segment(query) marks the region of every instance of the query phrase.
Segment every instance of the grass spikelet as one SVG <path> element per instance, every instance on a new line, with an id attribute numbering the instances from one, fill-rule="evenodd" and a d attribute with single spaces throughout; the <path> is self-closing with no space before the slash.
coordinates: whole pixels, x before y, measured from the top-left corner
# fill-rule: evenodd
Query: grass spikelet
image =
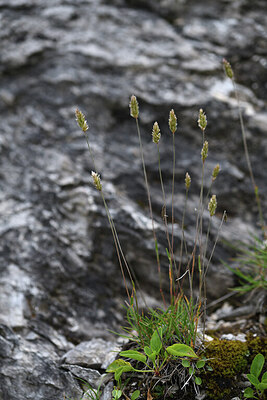
<path id="1" fill-rule="evenodd" d="M 208 209 L 210 213 L 210 215 L 211 217 L 215 215 L 216 210 L 217 206 L 217 202 L 216 195 L 212 195 L 212 196 L 208 205 Z"/>
<path id="2" fill-rule="evenodd" d="M 155 144 L 158 144 L 160 140 L 161 136 L 160 130 L 159 126 L 157 122 L 155 122 L 153 126 L 152 133 L 152 139 Z"/>
<path id="3" fill-rule="evenodd" d="M 229 62 L 225 59 L 223 59 L 223 64 L 225 72 L 228 78 L 233 79 L 234 75 L 232 68 Z"/>
<path id="4" fill-rule="evenodd" d="M 203 163 L 204 163 L 208 155 L 208 141 L 205 141 L 203 145 L 203 147 L 201 151 L 201 155 Z"/>
<path id="5" fill-rule="evenodd" d="M 214 168 L 212 174 L 212 181 L 215 181 L 220 171 L 220 166 L 218 163 Z"/>
<path id="6" fill-rule="evenodd" d="M 129 106 L 130 108 L 130 114 L 133 118 L 137 119 L 139 115 L 139 108 L 138 103 L 136 97 L 137 96 L 132 95 L 131 98 Z"/>
<path id="7" fill-rule="evenodd" d="M 87 122 L 85 118 L 85 115 L 77 108 L 75 112 L 76 118 L 77 123 L 80 128 L 81 128 L 84 133 L 89 129 Z"/>
<path id="8" fill-rule="evenodd" d="M 174 134 L 176 132 L 177 128 L 177 118 L 173 109 L 172 109 L 169 114 L 169 127 L 172 133 Z"/>
<path id="9" fill-rule="evenodd" d="M 92 175 L 94 185 L 98 191 L 102 191 L 102 186 L 100 176 L 99 174 L 93 171 L 91 173 L 91 177 Z"/>
<path id="10" fill-rule="evenodd" d="M 190 187 L 191 183 L 191 178 L 188 172 L 186 172 L 185 179 L 185 184 L 187 191 Z"/>
<path id="11" fill-rule="evenodd" d="M 207 124 L 207 119 L 205 114 L 202 108 L 201 110 L 200 108 L 199 112 L 198 125 L 203 132 L 206 128 Z"/>

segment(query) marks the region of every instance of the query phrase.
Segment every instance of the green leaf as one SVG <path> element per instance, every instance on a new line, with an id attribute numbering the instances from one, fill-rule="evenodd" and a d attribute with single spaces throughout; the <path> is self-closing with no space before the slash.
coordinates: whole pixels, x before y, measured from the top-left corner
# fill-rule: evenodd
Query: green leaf
<path id="1" fill-rule="evenodd" d="M 261 382 L 266 382 L 267 380 L 267 372 L 264 372 L 263 376 L 262 377 Z"/>
<path id="2" fill-rule="evenodd" d="M 153 363 L 155 362 L 156 354 L 157 353 L 153 352 L 151 348 L 147 346 L 145 346 L 144 349 L 145 354 L 146 354 Z"/>
<path id="3" fill-rule="evenodd" d="M 184 344 L 180 344 L 178 343 L 168 347 L 166 349 L 168 353 L 174 356 L 183 357 L 187 357 L 198 358 L 198 357 L 192 348 Z"/>
<path id="4" fill-rule="evenodd" d="M 199 369 L 204 367 L 206 362 L 205 360 L 200 360 L 196 363 L 196 367 L 199 368 Z"/>
<path id="5" fill-rule="evenodd" d="M 155 246 L 156 256 L 158 257 L 159 254 L 158 249 L 158 244 L 156 238 L 155 240 Z"/>
<path id="6" fill-rule="evenodd" d="M 154 331 L 154 332 L 151 338 L 150 342 L 150 346 L 153 352 L 154 352 L 158 355 L 162 347 L 162 329 L 161 327 Z"/>
<path id="7" fill-rule="evenodd" d="M 183 359 L 182 362 L 182 366 L 185 367 L 190 367 L 190 361 L 186 359 Z"/>
<path id="8" fill-rule="evenodd" d="M 267 388 L 267 382 L 266 381 L 264 382 L 260 382 L 258 386 L 257 385 L 257 389 L 262 390 L 266 390 Z"/>
<path id="9" fill-rule="evenodd" d="M 125 361 L 126 360 L 120 359 L 118 359 L 113 362 L 107 367 L 106 372 L 114 372 L 118 369 L 123 366 L 126 367 L 126 366 L 128 367 L 132 367 L 130 363 Z"/>
<path id="10" fill-rule="evenodd" d="M 251 374 L 247 374 L 247 377 L 250 382 L 257 388 L 259 384 L 260 383 L 258 379 L 255 375 Z"/>
<path id="11" fill-rule="evenodd" d="M 202 383 L 202 379 L 199 377 L 195 377 L 195 382 L 197 385 L 201 385 Z"/>
<path id="12" fill-rule="evenodd" d="M 244 392 L 244 397 L 247 398 L 253 398 L 254 396 L 254 392 L 252 388 L 246 388 Z"/>
<path id="13" fill-rule="evenodd" d="M 118 389 L 114 389 L 112 392 L 112 395 L 115 400 L 118 400 L 122 395 L 122 391 Z"/>
<path id="14" fill-rule="evenodd" d="M 131 396 L 131 400 L 136 400 L 140 395 L 140 391 L 139 390 L 135 390 Z"/>
<path id="15" fill-rule="evenodd" d="M 193 367 L 190 367 L 189 369 L 189 373 L 190 375 L 194 374 L 194 370 Z"/>
<path id="16" fill-rule="evenodd" d="M 126 351 L 121 351 L 119 354 L 124 357 L 130 358 L 135 360 L 140 361 L 144 363 L 146 362 L 146 356 L 143 354 L 137 351 L 133 350 L 128 350 Z"/>
<path id="17" fill-rule="evenodd" d="M 264 356 L 261 354 L 257 354 L 253 360 L 251 366 L 250 371 L 254 376 L 258 378 L 262 370 L 264 363 Z"/>
<path id="18" fill-rule="evenodd" d="M 213 368 L 209 365 L 206 367 L 208 371 L 213 371 Z"/>
<path id="19" fill-rule="evenodd" d="M 122 373 L 132 371 L 135 369 L 130 365 L 128 366 L 123 366 L 118 368 L 115 372 L 114 377 L 116 381 L 119 381 L 120 377 L 121 377 Z"/>
<path id="20" fill-rule="evenodd" d="M 128 372 L 134 370 L 134 369 L 129 362 L 124 361 L 126 360 L 119 359 L 110 364 L 106 370 L 106 372 L 110 372 L 114 373 L 114 377 L 117 382 L 120 378 L 122 373 L 124 372 Z"/>
<path id="21" fill-rule="evenodd" d="M 171 263 L 171 258 L 168 250 L 166 247 L 166 251 L 169 262 Z"/>

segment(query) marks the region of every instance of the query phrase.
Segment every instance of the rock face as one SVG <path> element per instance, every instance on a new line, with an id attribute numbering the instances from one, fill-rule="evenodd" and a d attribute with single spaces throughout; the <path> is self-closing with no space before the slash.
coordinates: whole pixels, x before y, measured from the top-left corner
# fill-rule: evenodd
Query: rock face
<path id="1" fill-rule="evenodd" d="M 90 159 L 85 140 L 74 122 L 74 110 L 77 105 L 85 112 L 90 126 L 89 134 L 97 168 L 101 174 L 105 195 L 117 228 L 125 254 L 147 293 L 153 296 L 158 288 L 154 247 L 134 121 L 129 115 L 128 102 L 134 92 L 140 101 L 140 121 L 155 218 L 159 239 L 165 238 L 161 218 L 162 199 L 157 170 L 157 151 L 151 140 L 152 124 L 157 119 L 162 129 L 161 162 L 169 210 L 170 200 L 172 139 L 167 126 L 169 109 L 174 108 L 177 114 L 175 212 L 176 221 L 175 240 L 178 258 L 181 234 L 178 226 L 183 212 L 184 175 L 187 170 L 192 178 L 185 232 L 191 244 L 194 232 L 195 211 L 200 185 L 200 152 L 203 140 L 196 123 L 199 107 L 206 111 L 208 119 L 207 135 L 210 148 L 206 165 L 209 173 L 218 161 L 223 169 L 213 189 L 218 198 L 219 210 L 211 227 L 211 241 L 215 240 L 222 213 L 226 208 L 229 218 L 220 235 L 230 241 L 249 238 L 249 232 L 256 232 L 257 211 L 243 153 L 237 106 L 230 82 L 224 75 L 221 64 L 222 57 L 228 57 L 235 69 L 251 154 L 251 159 L 262 198 L 262 207 L 266 218 L 267 202 L 266 174 L 267 142 L 266 83 L 267 79 L 266 36 L 267 17 L 265 0 L 205 1 L 159 0 L 113 0 L 109 1 L 29 0 L 0 1 L 0 62 L 1 85 L 0 92 L 1 212 L 0 277 L 0 400 L 6 400 L 82 398 L 83 390 L 77 378 L 79 368 L 91 368 L 78 365 L 67 368 L 62 356 L 75 346 L 95 338 L 112 339 L 108 329 L 118 330 L 122 322 L 122 306 L 125 294 L 110 231 L 101 198 L 91 183 L 90 172 L 94 167 Z M 228 259 L 229 250 L 219 245 L 208 274 L 208 295 L 212 298 L 225 294 L 233 278 L 220 264 L 220 258 Z M 164 241 L 159 240 L 164 273 L 168 270 Z"/>

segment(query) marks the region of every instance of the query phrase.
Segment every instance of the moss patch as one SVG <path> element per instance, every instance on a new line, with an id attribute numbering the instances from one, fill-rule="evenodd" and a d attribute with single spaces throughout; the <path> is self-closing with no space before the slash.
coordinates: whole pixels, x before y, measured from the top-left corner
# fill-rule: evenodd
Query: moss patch
<path id="1" fill-rule="evenodd" d="M 205 356 L 209 359 L 208 364 L 213 368 L 213 372 L 206 372 L 202 377 L 203 383 L 206 387 L 207 392 L 212 400 L 221 399 L 226 400 L 241 395 L 241 389 L 239 389 L 237 384 L 241 379 L 241 374 L 249 372 L 249 368 L 253 358 L 256 354 L 261 353 L 267 358 L 267 338 L 255 337 L 248 335 L 246 342 L 214 339 L 213 341 L 206 344 Z"/>

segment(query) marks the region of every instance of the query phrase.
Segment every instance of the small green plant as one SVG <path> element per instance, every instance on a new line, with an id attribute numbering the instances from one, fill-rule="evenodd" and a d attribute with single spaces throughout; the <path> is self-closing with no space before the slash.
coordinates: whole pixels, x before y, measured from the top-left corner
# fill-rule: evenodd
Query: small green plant
<path id="1" fill-rule="evenodd" d="M 246 388 L 244 392 L 244 397 L 247 398 L 263 399 L 264 397 L 264 392 L 267 388 L 267 372 L 264 372 L 260 381 L 260 377 L 265 361 L 264 356 L 261 354 L 257 354 L 254 358 L 251 365 L 249 374 L 247 374 L 247 377 L 250 382 L 254 387 L 254 389 L 250 387 Z"/>
<path id="2" fill-rule="evenodd" d="M 152 373 L 156 376 L 160 376 L 161 370 L 163 370 L 166 364 L 171 358 L 175 359 L 183 357 L 198 359 L 199 358 L 191 347 L 180 343 L 176 343 L 165 348 L 163 347 L 162 328 L 159 328 L 153 332 L 149 345 L 144 346 L 143 351 L 131 350 L 121 351 L 119 355 L 129 359 L 134 360 L 144 365 L 144 369 L 138 369 L 130 364 L 131 363 L 122 359 L 118 359 L 111 363 L 105 372 L 110 372 L 114 373 L 115 379 L 119 383 L 122 373 L 132 371 L 142 373 Z M 205 361 L 203 365 L 204 367 Z"/>
<path id="3" fill-rule="evenodd" d="M 116 387 L 115 387 L 112 392 L 112 400 L 116 400 L 120 399 L 123 394 L 123 391 Z M 140 391 L 139 390 L 135 390 L 131 395 L 130 399 L 133 400 L 137 400 L 140 395 Z"/>
<path id="4" fill-rule="evenodd" d="M 112 400 L 117 400 L 121 398 L 122 394 L 122 390 L 121 390 L 116 387 L 115 386 L 112 392 Z"/>
<path id="5" fill-rule="evenodd" d="M 84 394 L 83 397 L 84 400 L 100 400 L 101 394 L 100 388 L 95 389 L 91 387 L 90 388 L 88 384 L 88 388 Z"/>
<path id="6" fill-rule="evenodd" d="M 81 380 L 81 385 L 83 389 L 84 392 L 82 398 L 79 400 L 100 400 L 101 396 L 102 393 L 100 387 L 101 387 L 101 383 L 97 388 L 98 389 L 93 388 L 88 382 L 80 378 L 75 378 L 78 379 L 80 382 Z M 73 400 L 71 399 L 66 399 L 65 395 L 64 397 L 64 400 Z"/>
<path id="7" fill-rule="evenodd" d="M 189 359 L 186 359 L 182 360 L 182 366 L 187 369 L 188 369 L 188 372 L 189 376 L 194 378 L 195 384 L 200 385 L 202 384 L 202 379 L 198 376 L 196 376 L 197 371 L 199 373 L 201 373 L 203 369 L 204 371 L 205 366 L 208 371 L 213 371 L 212 367 L 208 365 L 206 365 L 207 359 L 204 357 L 197 361 L 193 361 Z"/>
<path id="8" fill-rule="evenodd" d="M 238 268 L 234 268 L 225 263 L 224 264 L 227 268 L 233 272 L 240 280 L 240 286 L 233 289 L 242 294 L 253 290 L 260 289 L 267 290 L 267 240 L 260 240 L 259 238 L 255 238 L 255 244 L 250 245 L 242 243 L 241 242 L 238 248 L 239 255 L 233 260 L 238 264 Z"/>
<path id="9" fill-rule="evenodd" d="M 127 321 L 129 326 L 123 329 L 126 333 L 125 338 L 136 343 L 138 347 L 143 348 L 149 345 L 151 337 L 156 329 L 162 329 L 163 335 L 163 343 L 165 347 L 174 342 L 178 342 L 183 343 L 194 348 L 197 336 L 197 325 L 200 315 L 200 311 L 195 304 L 191 302 L 184 296 L 180 296 L 174 305 L 171 305 L 165 309 L 151 309 L 145 314 L 138 312 L 132 300 L 131 304 L 127 307 Z"/>

